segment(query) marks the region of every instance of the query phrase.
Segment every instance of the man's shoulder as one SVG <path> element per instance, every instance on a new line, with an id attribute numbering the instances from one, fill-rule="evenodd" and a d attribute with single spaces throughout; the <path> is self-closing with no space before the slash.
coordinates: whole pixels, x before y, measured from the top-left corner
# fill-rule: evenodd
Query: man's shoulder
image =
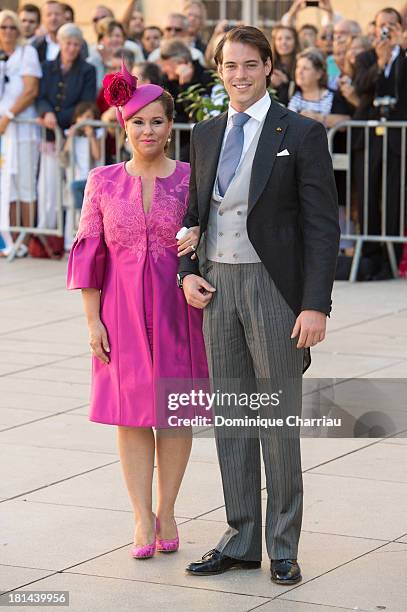
<path id="1" fill-rule="evenodd" d="M 285 118 L 291 128 L 292 127 L 296 134 L 303 134 L 311 129 L 316 126 L 319 126 L 321 130 L 325 130 L 321 123 L 315 120 L 300 114 L 286 108 L 286 114 Z"/>
<path id="2" fill-rule="evenodd" d="M 215 127 L 220 126 L 227 116 L 228 112 L 226 110 L 225 112 L 198 122 L 195 125 L 193 129 L 194 136 L 204 133 L 209 129 Z"/>

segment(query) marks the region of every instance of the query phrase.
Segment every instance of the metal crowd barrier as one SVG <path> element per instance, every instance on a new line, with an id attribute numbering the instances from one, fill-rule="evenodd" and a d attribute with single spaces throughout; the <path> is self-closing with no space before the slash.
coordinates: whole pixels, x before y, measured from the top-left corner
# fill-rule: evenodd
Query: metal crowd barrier
<path id="1" fill-rule="evenodd" d="M 407 121 L 362 121 L 350 120 L 339 123 L 328 131 L 328 139 L 329 147 L 332 157 L 334 170 L 346 173 L 346 194 L 345 203 L 338 202 L 345 207 L 345 231 L 341 233 L 341 238 L 355 242 L 355 249 L 349 279 L 352 282 L 356 281 L 362 254 L 362 247 L 365 242 L 378 242 L 386 244 L 390 264 L 393 276 L 398 277 L 398 271 L 394 248 L 394 243 L 407 243 L 405 232 L 406 210 L 406 137 Z M 388 209 L 387 193 L 388 183 L 388 148 L 389 130 L 399 129 L 401 134 L 400 159 L 399 231 L 397 234 L 389 235 L 387 231 Z M 382 144 L 380 209 L 380 234 L 373 234 L 368 232 L 369 220 L 369 178 L 370 166 L 369 151 L 372 138 L 371 133 L 372 128 L 383 139 Z M 363 131 L 364 143 L 363 155 L 364 165 L 363 208 L 363 222 L 359 226 L 359 232 L 352 231 L 352 189 L 353 185 L 352 164 L 352 134 L 354 129 L 358 129 L 360 137 Z M 334 136 L 341 131 L 346 131 L 346 153 L 338 153 L 334 151 Z"/>
<path id="2" fill-rule="evenodd" d="M 26 164 L 29 169 L 34 169 L 29 174 L 29 191 L 36 195 L 34 200 L 29 202 L 29 225 L 23 225 L 22 206 L 19 190 L 19 179 L 16 180 L 17 195 L 16 204 L 15 223 L 7 228 L 1 228 L 1 230 L 19 234 L 15 241 L 8 256 L 7 261 L 12 261 L 27 235 L 36 235 L 44 243 L 43 235 L 63 236 L 64 228 L 62 185 L 62 173 L 59 162 L 56 166 L 57 176 L 53 175 L 53 180 L 56 187 L 55 194 L 55 220 L 54 227 L 38 227 L 37 210 L 38 182 L 42 151 L 46 147 L 51 144 L 46 142 L 46 128 L 41 125 L 37 119 L 13 119 L 17 131 L 21 125 L 32 126 L 31 137 L 28 141 L 25 137 L 24 141 L 32 145 L 27 147 L 28 159 L 21 160 L 18 147 L 22 145 L 18 137 L 15 144 L 18 149 L 13 152 L 13 157 L 16 164 L 16 177 L 21 173 L 20 163 Z M 57 127 L 53 130 L 55 141 L 55 156 L 61 150 L 63 142 L 62 131 Z M 10 146 L 10 142 L 4 146 L 2 141 L 2 172 L 7 171 L 6 162 L 7 151 L 5 149 Z M 42 178 L 47 183 L 47 169 L 43 167 Z M 8 138 L 4 135 L 0 139 Z"/>
<path id="3" fill-rule="evenodd" d="M 129 158 L 131 154 L 130 149 L 126 149 L 124 141 L 124 132 L 119 124 L 116 122 L 109 123 L 98 120 L 87 120 L 73 125 L 73 133 L 75 137 L 75 134 L 86 126 L 90 126 L 97 130 L 102 130 L 100 141 L 102 155 L 98 165 L 106 165 L 106 138 L 109 131 L 115 142 L 115 154 L 113 163 L 123 162 L 123 158 Z M 175 159 L 180 159 L 181 151 L 181 133 L 191 133 L 194 124 L 174 124 L 173 129 L 173 137 L 170 144 L 168 152 L 169 156 Z M 65 208 L 70 211 L 71 218 L 73 219 L 72 228 L 73 235 L 76 232 L 79 220 L 79 211 L 74 208 L 74 203 L 73 198 L 68 195 L 68 202 L 65 203 Z M 75 169 L 76 165 L 75 150 L 73 146 L 66 172 L 67 178 L 71 180 L 75 180 Z M 89 157 L 90 155 L 90 143 L 89 141 Z"/>
<path id="4" fill-rule="evenodd" d="M 27 236 L 36 236 L 46 246 L 45 236 L 54 236 L 63 237 L 68 222 L 70 227 L 67 235 L 76 233 L 80 212 L 74 208 L 74 202 L 69 190 L 69 182 L 75 179 L 75 169 L 77 161 L 75 157 L 75 147 L 72 147 L 67 164 L 64 160 L 63 151 L 65 139 L 61 129 L 57 127 L 53 130 L 55 137 L 55 146 L 51 146 L 46 140 L 46 128 L 40 125 L 38 119 L 26 120 L 16 119 L 12 121 L 17 125 L 34 125 L 38 131 L 35 149 L 35 159 L 32 158 L 32 149 L 29 147 L 28 158 L 22 162 L 30 167 L 36 165 L 34 184 L 30 173 L 30 191 L 36 194 L 35 199 L 29 203 L 29 222 L 24 224 L 22 212 L 22 201 L 18 193 L 16 201 L 16 218 L 14 224 L 1 230 L 19 234 L 7 258 L 8 263 L 13 261 L 17 253 Z M 102 165 L 106 165 L 106 141 L 109 130 L 115 141 L 115 154 L 109 163 L 121 162 L 124 146 L 124 133 L 119 124 L 88 120 L 72 126 L 74 134 L 87 125 L 102 130 L 100 141 L 101 149 L 101 158 L 98 163 Z M 43 189 L 47 195 L 47 184 L 52 181 L 55 193 L 52 199 L 52 216 L 56 221 L 48 224 L 44 222 L 38 225 L 40 213 L 38 203 L 39 181 L 40 176 L 44 182 Z M 181 147 L 181 132 L 190 132 L 194 126 L 189 124 L 174 124 L 174 137 L 170 145 L 169 154 L 176 159 L 180 159 Z M 55 163 L 49 164 L 44 162 L 40 173 L 41 158 L 51 154 Z M 18 165 L 21 161 L 17 152 L 16 157 Z M 20 170 L 17 166 L 17 175 Z M 17 148 L 19 143 L 17 138 Z"/>

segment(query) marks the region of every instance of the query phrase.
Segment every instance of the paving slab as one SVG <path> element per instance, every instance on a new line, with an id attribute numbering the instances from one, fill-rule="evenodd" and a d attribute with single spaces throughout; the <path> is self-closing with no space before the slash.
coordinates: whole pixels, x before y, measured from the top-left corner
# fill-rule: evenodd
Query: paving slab
<path id="1" fill-rule="evenodd" d="M 378 443 L 365 448 L 360 449 L 357 453 L 353 453 L 307 472 L 313 474 L 320 474 L 369 479 L 375 481 L 382 481 L 407 483 L 407 446 L 386 444 Z M 407 517 L 406 519 L 406 530 L 407 528 Z"/>
<path id="2" fill-rule="evenodd" d="M 129 545 L 133 541 L 134 526 L 131 514 L 106 510 L 30 502 L 18 499 L 1 502 L 0 507 L 0 522 L 2 526 L 0 534 L 0 543 L 2 554 L 2 563 L 9 565 L 26 566 L 39 569 L 59 570 L 84 561 L 122 546 Z"/>
<path id="3" fill-rule="evenodd" d="M 161 610 L 165 612 L 190 612 L 191 608 L 198 612 L 206 612 L 210 610 L 224 610 L 228 612 L 247 612 L 264 602 L 264 598 L 240 594 L 215 592 L 202 589 L 162 585 L 159 583 L 112 579 L 93 576 L 85 576 L 65 572 L 38 581 L 32 587 L 44 590 L 68 590 L 70 594 L 70 609 L 76 612 L 98 612 L 102 610 L 126 612 L 156 611 Z M 47 607 L 46 610 L 59 611 L 65 609 L 60 607 Z M 24 611 L 28 608 L 12 608 L 18 612 Z"/>
<path id="4" fill-rule="evenodd" d="M 27 496 L 27 501 L 32 501 L 73 505 L 80 507 L 98 508 L 130 512 L 131 508 L 126 488 L 123 479 L 119 463 L 95 470 L 33 493 Z M 182 517 L 194 517 L 224 504 L 218 464 L 213 463 L 191 462 L 188 466 L 176 504 L 176 515 Z M 156 483 L 154 479 L 153 489 L 154 497 L 154 505 L 156 498 Z M 197 489 L 197 481 L 200 481 Z M 105 483 L 109 483 L 108 488 Z"/>
<path id="5" fill-rule="evenodd" d="M 185 573 L 185 567 L 192 561 L 200 559 L 204 553 L 214 547 L 226 528 L 224 523 L 213 523 L 203 520 L 192 520 L 182 524 L 179 528 L 181 547 L 175 555 L 157 555 L 146 563 L 139 563 L 130 557 L 130 546 L 104 555 L 75 567 L 72 571 L 85 574 L 114 577 L 129 580 L 133 579 L 200 588 L 218 591 L 223 591 L 267 597 L 274 597 L 287 591 L 287 587 L 274 584 L 270 581 L 269 560 L 264 546 L 262 567 L 258 570 L 248 570 L 230 571 L 218 576 L 205 576 L 195 577 Z M 301 538 L 299 557 L 301 561 L 304 582 L 311 579 L 377 547 L 378 543 L 374 541 L 319 534 L 310 534 L 304 533 Z"/>
<path id="6" fill-rule="evenodd" d="M 89 452 L 99 452 L 117 455 L 115 435 L 115 427 L 91 422 L 86 419 L 80 419 L 67 413 L 49 416 L 49 418 L 0 433 L 0 443 L 7 445 L 16 444 L 35 447 L 62 449 Z"/>
<path id="7" fill-rule="evenodd" d="M 50 570 L 35 569 L 27 567 L 19 567 L 0 564 L 0 593 L 21 587 L 28 590 L 34 589 L 33 585 L 27 587 L 23 586 L 50 575 Z M 10 606 L 6 607 L 10 609 Z M 14 605 L 12 609 L 15 609 Z"/>
<path id="8" fill-rule="evenodd" d="M 97 468 L 118 460 L 115 455 L 75 450 L 68 451 L 57 448 L 40 448 L 31 446 L 15 445 L 0 444 L 0 497 L 7 498 L 22 494 L 45 486 L 44 491 L 54 491 L 55 487 L 48 486 L 58 481 L 71 478 L 83 472 Z M 57 490 L 53 499 L 58 502 Z"/>
<path id="9" fill-rule="evenodd" d="M 289 592 L 289 600 L 318 603 L 327 606 L 343 606 L 354 609 L 367 611 L 380 610 L 389 610 L 393 612 L 404 612 L 407 608 L 407 592 L 405 579 L 407 568 L 407 545 L 399 543 L 390 543 L 377 550 L 371 552 L 307 584 L 301 585 Z"/>

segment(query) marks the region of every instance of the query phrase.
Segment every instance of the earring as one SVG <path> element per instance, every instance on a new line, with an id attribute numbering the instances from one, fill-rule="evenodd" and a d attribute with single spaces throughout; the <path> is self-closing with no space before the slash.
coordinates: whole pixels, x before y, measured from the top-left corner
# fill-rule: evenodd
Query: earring
<path id="1" fill-rule="evenodd" d="M 125 142 L 128 143 L 128 136 L 126 131 L 126 135 Z"/>
<path id="2" fill-rule="evenodd" d="M 167 139 L 167 143 L 170 143 L 171 141 L 172 135 L 171 133 Z"/>

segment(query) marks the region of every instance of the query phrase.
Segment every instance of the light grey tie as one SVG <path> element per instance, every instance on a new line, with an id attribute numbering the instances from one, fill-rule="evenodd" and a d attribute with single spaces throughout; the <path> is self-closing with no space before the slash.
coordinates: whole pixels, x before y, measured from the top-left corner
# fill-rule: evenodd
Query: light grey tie
<path id="1" fill-rule="evenodd" d="M 243 127 L 250 118 L 248 114 L 240 112 L 233 115 L 232 120 L 233 125 L 228 134 L 219 165 L 218 172 L 218 189 L 221 196 L 223 197 L 235 174 L 242 153 L 244 141 L 244 134 Z"/>

